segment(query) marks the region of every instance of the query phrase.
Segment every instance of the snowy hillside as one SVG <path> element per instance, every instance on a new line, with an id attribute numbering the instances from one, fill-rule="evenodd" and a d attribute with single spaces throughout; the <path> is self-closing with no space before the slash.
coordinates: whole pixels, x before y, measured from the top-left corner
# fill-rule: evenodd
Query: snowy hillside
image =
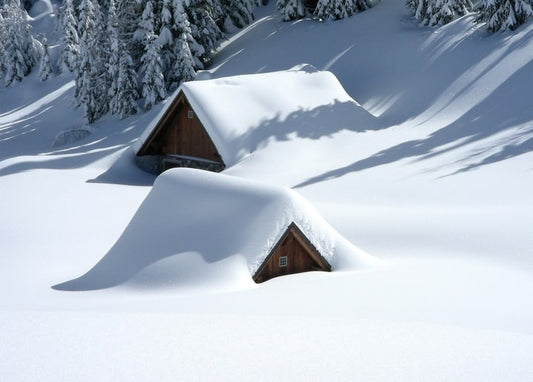
<path id="1" fill-rule="evenodd" d="M 71 77 L 65 74 L 41 83 L 36 72 L 0 92 L 0 379 L 10 381 L 214 380 L 528 381 L 533 374 L 533 305 L 533 109 L 530 104 L 533 67 L 533 23 L 526 24 L 514 32 L 489 34 L 468 15 L 440 28 L 419 27 L 407 15 L 402 1 L 382 0 L 376 7 L 345 20 L 322 23 L 306 20 L 282 22 L 272 3 L 258 11 L 256 21 L 224 43 L 203 79 L 285 70 L 305 64 L 334 73 L 349 96 L 371 114 L 372 128 L 331 125 L 307 135 L 304 127 L 279 134 L 286 116 L 273 117 L 255 146 L 223 172 L 237 179 L 227 186 L 220 217 L 240 200 L 250 204 L 249 211 L 269 215 L 261 203 L 267 191 L 253 185 L 267 184 L 274 189 L 289 187 L 309 201 L 335 232 L 347 239 L 365 263 L 347 262 L 330 273 L 312 272 L 278 278 L 254 285 L 239 255 L 217 259 L 202 257 L 201 248 L 216 252 L 209 238 L 183 261 L 188 238 L 153 229 L 161 213 L 180 230 L 200 225 L 207 206 L 176 206 L 184 216 L 165 209 L 163 199 L 172 197 L 172 185 L 183 183 L 182 194 L 195 200 L 192 181 L 179 181 L 166 174 L 159 180 L 135 167 L 132 145 L 165 105 L 123 120 L 108 115 L 87 128 L 72 103 L 74 87 Z M 51 8 L 41 4 L 31 12 L 34 29 L 50 35 L 52 57 L 58 55 Z M 84 288 L 68 283 L 92 272 L 113 282 Z M 302 109 L 299 118 L 327 120 L 328 112 L 343 113 L 336 105 L 315 110 Z M 146 241 L 156 236 L 165 242 L 155 252 L 147 254 Z M 224 243 L 224 248 L 243 248 L 252 242 Z M 199 269 L 203 280 L 193 277 Z"/>

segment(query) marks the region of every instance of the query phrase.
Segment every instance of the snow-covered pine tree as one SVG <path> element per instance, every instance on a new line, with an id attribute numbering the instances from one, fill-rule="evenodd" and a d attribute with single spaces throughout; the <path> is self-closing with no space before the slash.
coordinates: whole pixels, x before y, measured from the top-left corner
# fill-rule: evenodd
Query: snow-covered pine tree
<path id="1" fill-rule="evenodd" d="M 162 70 L 162 65 L 160 53 L 160 45 L 157 37 L 154 31 L 154 17 L 152 0 L 147 0 L 142 16 L 140 26 L 144 32 L 144 53 L 141 58 L 141 65 L 142 81 L 141 86 L 144 99 L 144 105 L 147 110 L 151 108 L 166 96 L 165 85 L 165 79 Z"/>
<path id="2" fill-rule="evenodd" d="M 3 32 L 4 36 L 3 41 L 3 48 L 0 59 L 4 78 L 5 85 L 8 86 L 14 81 L 21 81 L 32 69 L 37 63 L 40 57 L 38 44 L 33 37 L 31 32 L 31 28 L 26 17 L 26 12 L 21 6 L 20 2 L 16 0 L 6 0 L 0 9 L 3 19 Z"/>
<path id="3" fill-rule="evenodd" d="M 192 34 L 190 23 L 185 9 L 183 0 L 173 0 L 174 32 L 174 36 L 180 36 L 181 34 L 185 34 L 184 38 L 190 50 L 195 69 L 203 69 L 203 65 L 202 58 L 205 54 L 205 50 L 202 45 L 197 42 Z M 180 49 L 177 45 L 174 49 L 178 50 Z M 176 57 L 182 53 L 176 52 Z"/>
<path id="4" fill-rule="evenodd" d="M 428 0 L 424 18 L 419 20 L 422 24 L 431 26 L 447 24 L 456 18 L 464 15 L 472 8 L 472 4 L 470 0 Z"/>
<path id="5" fill-rule="evenodd" d="M 49 53 L 48 48 L 48 43 L 46 37 L 43 37 L 43 39 L 41 43 L 42 45 L 42 51 L 39 68 L 39 76 L 41 81 L 45 81 L 49 79 L 49 78 L 52 74 L 52 69 L 50 61 Z"/>
<path id="6" fill-rule="evenodd" d="M 252 0 L 220 0 L 221 7 L 224 17 L 222 26 L 221 24 L 221 29 L 226 32 L 230 32 L 234 27 L 241 28 L 249 24 L 254 20 L 253 11 L 254 5 Z"/>
<path id="7" fill-rule="evenodd" d="M 418 22 L 424 24 L 427 19 L 428 11 L 427 13 L 428 7 L 428 3 L 434 0 L 406 0 L 406 6 L 409 12 Z"/>
<path id="8" fill-rule="evenodd" d="M 73 72 L 76 68 L 79 49 L 79 40 L 77 28 L 77 21 L 75 15 L 75 10 L 73 0 L 64 0 L 61 17 L 63 48 L 59 61 L 59 70 L 62 71 L 66 70 Z"/>
<path id="9" fill-rule="evenodd" d="M 4 52 L 5 48 L 4 45 L 4 41 L 6 38 L 6 23 L 3 17 L 1 7 L 0 9 L 0 52 Z M 3 54 L 0 53 L 0 77 L 1 79 L 4 75 L 4 71 Z"/>
<path id="10" fill-rule="evenodd" d="M 317 18 L 324 20 L 336 20 L 346 18 L 351 16 L 354 12 L 356 8 L 355 0 L 318 0 L 318 2 L 314 14 Z"/>
<path id="11" fill-rule="evenodd" d="M 172 78 L 174 82 L 173 83 L 172 89 L 176 88 L 184 82 L 188 81 L 193 80 L 196 74 L 194 68 L 194 64 L 192 59 L 192 55 L 190 51 L 189 46 L 186 39 L 186 35 L 183 33 L 176 38 L 175 43 L 177 56 L 173 68 L 172 72 L 173 74 Z"/>
<path id="12" fill-rule="evenodd" d="M 529 18 L 533 17 L 533 8 L 531 0 L 482 0 L 479 6 L 479 14 L 477 20 L 479 22 L 486 22 L 487 29 L 491 32 L 502 31 L 508 29 L 513 30 L 526 22 Z"/>
<path id="13" fill-rule="evenodd" d="M 174 51 L 173 53 L 174 61 L 172 64 L 172 68 L 168 73 L 169 90 L 174 90 L 182 83 L 193 79 L 195 75 L 195 68 L 201 67 L 202 63 L 199 59 L 203 53 L 203 47 L 195 41 L 192 35 L 190 24 L 188 20 L 187 14 L 184 10 L 184 3 L 180 0 L 174 1 L 174 23 L 173 32 L 175 37 L 173 47 Z M 197 52 L 196 58 L 191 48 L 191 43 L 195 48 Z"/>
<path id="14" fill-rule="evenodd" d="M 411 16 L 414 16 L 416 12 L 416 10 L 420 1 L 421 0 L 406 0 L 405 3 L 405 5 L 408 11 Z"/>
<path id="15" fill-rule="evenodd" d="M 138 106 L 136 101 L 139 97 L 137 90 L 137 74 L 134 69 L 132 59 L 127 50 L 123 41 L 119 41 L 123 48 L 119 49 L 120 55 L 118 78 L 118 83 L 116 97 L 117 102 L 116 107 L 116 113 L 118 113 L 121 119 L 134 114 L 138 112 Z"/>
<path id="16" fill-rule="evenodd" d="M 136 100 L 138 99 L 137 84 L 137 75 L 133 67 L 133 62 L 125 43 L 120 37 L 119 32 L 119 23 L 114 0 L 109 0 L 109 4 L 107 30 L 107 34 L 110 41 L 110 51 L 108 67 L 108 74 L 110 78 L 110 84 L 108 92 L 109 98 L 109 107 L 112 114 L 118 114 L 121 119 L 134 114 L 138 112 L 138 106 Z"/>
<path id="17" fill-rule="evenodd" d="M 305 17 L 308 13 L 307 9 L 304 4 L 303 0 L 277 0 L 276 7 L 281 16 L 283 21 L 289 21 L 299 19 Z"/>
<path id="18" fill-rule="evenodd" d="M 118 81 L 120 66 L 120 53 L 119 46 L 118 21 L 115 4 L 114 0 L 109 0 L 109 4 L 107 24 L 107 36 L 109 40 L 109 59 L 107 63 L 107 71 L 109 78 L 109 87 L 108 91 L 109 101 L 109 108 L 112 114 L 117 114 L 119 110 L 118 109 L 119 100 L 118 99 Z"/>
<path id="19" fill-rule="evenodd" d="M 225 37 L 223 33 L 216 23 L 213 17 L 215 11 L 215 7 L 212 0 L 189 0 L 184 4 L 190 24 L 192 37 L 204 48 L 204 54 L 200 57 L 201 61 L 205 64 L 210 61 L 212 53 L 220 44 L 220 43 Z"/>
<path id="20" fill-rule="evenodd" d="M 366 0 L 355 0 L 355 11 L 358 12 L 362 12 L 370 8 L 370 6 Z"/>
<path id="21" fill-rule="evenodd" d="M 88 123 L 92 123 L 106 113 L 109 109 L 108 86 L 109 86 L 106 66 L 107 58 L 106 49 L 102 47 L 103 41 L 105 38 L 105 27 L 98 3 L 91 0 L 82 0 L 79 7 L 79 21 L 80 45 L 78 61 L 75 80 L 76 84 L 75 96 L 78 106 L 84 107 L 84 115 Z"/>
<path id="22" fill-rule="evenodd" d="M 160 14 L 160 27 L 158 39 L 160 50 L 162 69 L 163 73 L 165 73 L 165 80 L 166 88 L 169 89 L 171 85 L 171 72 L 176 59 L 175 53 L 173 27 L 174 22 L 172 12 L 172 7 L 171 0 L 162 0 L 162 6 Z"/>
<path id="23" fill-rule="evenodd" d="M 120 39 L 125 43 L 126 48 L 133 59 L 134 67 L 138 67 L 140 62 L 140 58 L 144 52 L 144 46 L 142 42 L 144 36 L 141 32 L 140 38 L 137 38 L 136 33 L 142 13 L 141 1 L 118 1 L 116 4 L 118 18 L 119 22 L 118 26 Z"/>

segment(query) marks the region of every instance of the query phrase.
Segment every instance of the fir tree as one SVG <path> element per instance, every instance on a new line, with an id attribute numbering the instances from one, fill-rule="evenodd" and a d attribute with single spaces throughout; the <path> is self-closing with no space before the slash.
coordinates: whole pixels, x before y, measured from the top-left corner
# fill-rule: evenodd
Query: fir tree
<path id="1" fill-rule="evenodd" d="M 174 21 L 171 9 L 172 5 L 170 0 L 163 0 L 160 18 L 161 18 L 160 22 L 161 26 L 159 31 L 158 40 L 160 46 L 160 50 L 162 69 L 163 73 L 165 73 L 165 81 L 167 90 L 171 87 L 171 79 L 172 75 L 171 72 L 176 59 L 175 52 L 173 26 Z"/>
<path id="2" fill-rule="evenodd" d="M 202 45 L 197 42 L 192 34 L 190 23 L 184 7 L 183 0 L 173 0 L 173 6 L 174 26 L 173 31 L 175 36 L 179 36 L 184 33 L 183 37 L 186 42 L 191 53 L 191 57 L 194 63 L 194 69 L 203 69 L 203 65 L 202 58 L 205 54 L 205 50 Z M 180 55 L 180 52 L 175 52 L 176 57 Z M 180 50 L 177 46 L 175 49 Z"/>
<path id="3" fill-rule="evenodd" d="M 224 17 L 224 21 L 222 27 L 223 30 L 229 32 L 232 26 L 239 28 L 242 28 L 250 23 L 254 20 L 253 13 L 253 8 L 254 6 L 252 0 L 220 0 L 222 10 Z"/>
<path id="4" fill-rule="evenodd" d="M 6 28 L 6 22 L 2 14 L 2 8 L 0 8 L 0 52 L 4 52 L 5 50 L 4 42 L 7 38 L 6 33 L 7 35 Z M 0 77 L 1 79 L 4 75 L 4 69 L 5 71 L 3 60 L 3 54 L 0 53 Z"/>
<path id="5" fill-rule="evenodd" d="M 48 80 L 52 73 L 52 69 L 50 61 L 49 53 L 48 48 L 48 43 L 46 37 L 44 37 L 42 41 L 42 52 L 40 61 L 39 76 L 41 81 L 45 81 Z"/>
<path id="6" fill-rule="evenodd" d="M 62 28 L 63 50 L 60 57 L 59 63 L 59 67 L 61 71 L 67 70 L 73 72 L 76 68 L 79 51 L 79 39 L 77 29 L 77 22 L 74 9 L 73 0 L 64 0 L 62 11 L 61 22 Z"/>
<path id="7" fill-rule="evenodd" d="M 452 21 L 457 17 L 465 15 L 472 6 L 471 0 L 428 0 L 427 7 L 423 18 L 418 20 L 423 24 L 431 26 L 447 24 Z"/>
<path id="8" fill-rule="evenodd" d="M 131 57 L 125 48 L 125 46 L 120 50 L 120 56 L 118 78 L 116 98 L 116 107 L 115 111 L 119 115 L 121 119 L 134 114 L 139 110 L 136 101 L 139 97 L 137 90 L 137 75 L 133 67 L 133 62 Z M 125 45 L 123 42 L 120 44 Z"/>
<path id="9" fill-rule="evenodd" d="M 306 8 L 302 0 L 277 0 L 276 6 L 278 11 L 281 15 L 282 19 L 285 21 L 289 21 L 299 19 L 305 17 L 308 13 Z"/>
<path id="10" fill-rule="evenodd" d="M 134 114 L 139 110 L 136 101 L 139 97 L 137 90 L 137 75 L 134 69 L 132 60 L 125 43 L 120 37 L 119 30 L 119 23 L 114 0 L 109 0 L 107 32 L 110 42 L 110 51 L 108 67 L 108 73 L 110 80 L 110 84 L 108 92 L 109 100 L 109 108 L 112 114 L 118 114 L 121 119 Z"/>
<path id="11" fill-rule="evenodd" d="M 199 43 L 204 48 L 204 53 L 200 58 L 204 64 L 210 61 L 212 52 L 219 46 L 220 42 L 225 36 L 214 20 L 213 15 L 215 12 L 215 7 L 212 0 L 189 0 L 188 5 L 186 4 L 185 8 L 191 28 L 191 34 L 195 41 Z"/>
<path id="12" fill-rule="evenodd" d="M 355 0 L 318 0 L 314 15 L 320 19 L 327 20 L 336 20 L 346 18 L 351 16 L 354 12 L 356 8 Z"/>
<path id="13" fill-rule="evenodd" d="M 370 8 L 370 4 L 369 6 L 366 0 L 355 0 L 355 11 L 358 12 L 362 12 Z"/>
<path id="14" fill-rule="evenodd" d="M 144 36 L 144 33 L 137 37 L 137 33 L 142 12 L 141 1 L 120 1 L 116 4 L 118 20 L 118 33 L 120 38 L 125 44 L 125 46 L 133 61 L 135 67 L 138 67 L 140 62 L 140 58 L 144 52 L 144 46 L 142 41 Z"/>
<path id="15" fill-rule="evenodd" d="M 107 59 L 107 53 L 103 41 L 105 38 L 105 29 L 103 20 L 98 3 L 91 0 L 82 0 L 80 4 L 80 8 L 79 12 L 80 16 L 79 24 L 80 36 L 80 43 L 79 58 L 76 70 L 76 87 L 75 96 L 77 100 L 78 106 L 83 107 L 86 120 L 91 123 L 98 119 L 107 112 L 109 108 L 108 87 L 109 85 L 106 65 Z"/>
<path id="16" fill-rule="evenodd" d="M 31 32 L 31 28 L 26 18 L 26 13 L 21 7 L 19 2 L 15 0 L 7 0 L 0 9 L 0 13 L 3 17 L 3 37 L 2 41 L 3 48 L 0 59 L 3 72 L 5 85 L 8 86 L 14 81 L 21 81 L 32 69 L 37 63 L 40 56 L 38 44 L 34 39 Z"/>
<path id="17" fill-rule="evenodd" d="M 174 26 L 173 30 L 176 37 L 175 42 L 173 46 L 174 50 L 173 54 L 174 60 L 172 66 L 172 70 L 169 71 L 169 89 L 174 90 L 182 83 L 193 79 L 195 75 L 194 68 L 203 63 L 199 60 L 203 52 L 203 47 L 196 42 L 193 38 L 189 22 L 181 1 L 174 1 Z M 191 50 L 191 42 L 198 52 L 196 56 Z"/>
<path id="18" fill-rule="evenodd" d="M 144 42 L 145 48 L 143 56 L 141 58 L 142 88 L 142 95 L 144 98 L 144 105 L 146 109 L 150 109 L 161 100 L 165 98 L 166 94 L 165 89 L 165 81 L 163 73 L 160 52 L 160 44 L 154 32 L 154 18 L 152 1 L 148 0 L 145 7 L 140 24 L 141 27 L 144 31 Z"/>
<path id="19" fill-rule="evenodd" d="M 529 0 L 482 0 L 479 9 L 479 13 L 477 21 L 482 22 L 486 22 L 487 29 L 491 32 L 501 31 L 508 29 L 513 30 L 524 23 L 533 16 L 533 11 L 532 2 Z"/>
<path id="20" fill-rule="evenodd" d="M 118 26 L 118 21 L 115 4 L 114 0 L 110 0 L 108 13 L 107 34 L 109 41 L 109 46 L 110 50 L 109 55 L 109 60 L 107 64 L 107 72 L 110 79 L 108 92 L 109 100 L 109 108 L 112 114 L 117 114 L 119 110 L 118 106 L 119 102 L 118 97 L 118 84 L 120 65 L 120 56 Z"/>

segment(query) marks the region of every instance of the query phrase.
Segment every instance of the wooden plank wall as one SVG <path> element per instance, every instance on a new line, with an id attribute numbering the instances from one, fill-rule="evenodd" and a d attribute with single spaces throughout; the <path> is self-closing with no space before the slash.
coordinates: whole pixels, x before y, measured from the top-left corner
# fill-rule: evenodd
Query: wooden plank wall
<path id="1" fill-rule="evenodd" d="M 285 275 L 310 271 L 330 271 L 314 259 L 308 248 L 302 244 L 302 240 L 297 240 L 299 239 L 295 236 L 299 234 L 293 229 L 289 228 L 287 235 L 282 240 L 270 256 L 266 259 L 266 263 L 258 270 L 258 274 L 255 275 L 254 280 L 259 283 L 266 281 L 272 278 Z M 287 266 L 283 267 L 279 267 L 279 259 L 283 256 L 287 256 Z"/>
<path id="2" fill-rule="evenodd" d="M 163 140 L 161 154 L 168 154 L 181 155 L 201 158 L 220 162 L 221 158 L 217 150 L 202 124 L 194 112 L 185 98 L 183 97 L 178 104 L 171 117 L 165 121 L 165 126 L 162 126 L 162 133 L 159 139 Z M 193 113 L 192 118 L 189 118 L 189 110 Z"/>

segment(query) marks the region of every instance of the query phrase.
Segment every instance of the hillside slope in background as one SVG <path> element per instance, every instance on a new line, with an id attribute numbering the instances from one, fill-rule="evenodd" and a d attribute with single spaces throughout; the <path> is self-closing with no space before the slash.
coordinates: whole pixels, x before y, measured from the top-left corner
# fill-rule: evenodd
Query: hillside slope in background
<path id="1" fill-rule="evenodd" d="M 66 73 L 41 84 L 35 72 L 22 82 L 0 90 L 0 366 L 5 380 L 208 380 L 527 381 L 533 373 L 529 355 L 533 353 L 533 224 L 533 109 L 530 105 L 533 67 L 533 23 L 512 32 L 490 35 L 468 15 L 439 29 L 419 27 L 406 14 L 402 1 L 383 0 L 375 7 L 346 20 L 321 23 L 309 20 L 282 23 L 272 3 L 258 10 L 255 22 L 223 43 L 210 68 L 198 76 L 208 78 L 270 72 L 298 67 L 332 71 L 352 99 L 356 100 L 377 122 L 370 126 L 335 127 L 335 117 L 325 131 L 280 131 L 285 116 L 265 121 L 253 150 L 223 172 L 229 175 L 291 188 L 306 198 L 338 233 L 376 260 L 363 268 L 355 262 L 332 273 L 314 272 L 278 278 L 259 285 L 244 281 L 243 266 L 234 259 L 207 262 L 199 253 L 166 253 L 162 256 L 133 255 L 139 268 L 111 288 L 83 291 L 52 289 L 58 285 L 79 278 L 98 264 L 104 275 L 118 274 L 136 245 L 121 242 L 120 262 L 102 261 L 119 239 L 152 188 L 155 178 L 135 167 L 131 146 L 165 104 L 123 121 L 107 116 L 87 128 L 72 103 L 74 84 Z M 150 231 L 155 211 L 164 210 L 165 203 L 153 199 L 134 221 L 136 232 Z M 31 13 L 36 31 L 54 36 L 52 12 L 43 5 Z M 301 110 L 300 116 L 328 121 L 328 112 L 339 109 Z M 205 283 L 196 279 L 190 270 L 201 270 Z M 51 56 L 60 50 L 51 37 Z M 206 247 L 215 247 L 206 232 Z M 287 93 L 298 98 L 298 89 Z"/>

